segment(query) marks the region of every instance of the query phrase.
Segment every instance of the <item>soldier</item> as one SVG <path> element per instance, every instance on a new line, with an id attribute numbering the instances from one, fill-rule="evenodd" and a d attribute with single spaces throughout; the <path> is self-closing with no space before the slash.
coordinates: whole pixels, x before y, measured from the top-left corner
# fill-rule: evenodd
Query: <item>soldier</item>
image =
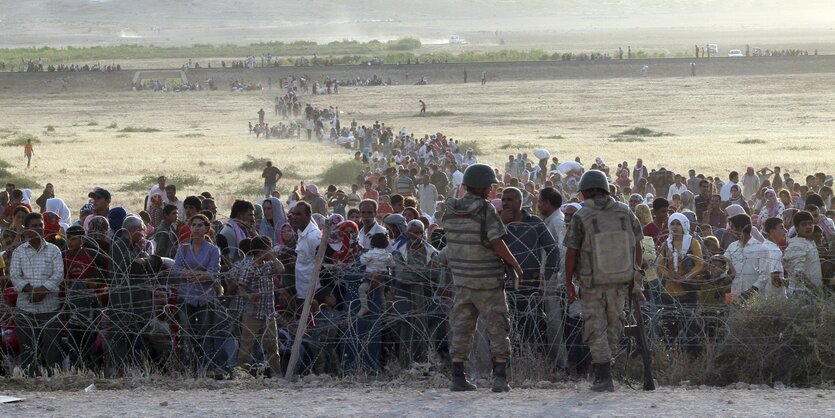
<path id="1" fill-rule="evenodd" d="M 518 277 L 522 277 L 522 269 L 502 239 L 506 231 L 494 207 L 486 198 L 493 184 L 498 183 L 493 168 L 484 164 L 473 164 L 466 169 L 462 182 L 467 191 L 464 197 L 447 199 L 443 222 L 448 244 L 448 258 L 456 290 L 454 304 L 450 312 L 452 372 L 451 391 L 471 391 L 477 388 L 465 378 L 464 363 L 468 359 L 473 343 L 473 337 L 479 317 L 486 322 L 493 360 L 492 392 L 508 392 L 507 373 L 510 350 L 509 332 L 510 320 L 504 287 L 505 265 L 511 266 Z"/>
<path id="2" fill-rule="evenodd" d="M 591 389 L 598 392 L 614 391 L 611 369 L 612 356 L 618 344 L 624 324 L 624 305 L 628 282 L 634 282 L 633 292 L 642 300 L 643 271 L 638 267 L 642 262 L 642 252 L 640 242 L 642 238 L 641 224 L 625 204 L 617 202 L 609 195 L 609 185 L 604 172 L 591 170 L 582 175 L 578 187 L 584 199 L 584 207 L 575 213 L 569 225 L 564 242 L 566 249 L 566 294 L 572 302 L 578 297 L 573 280 L 576 271 L 580 287 L 579 295 L 585 320 L 583 334 L 584 343 L 590 348 L 595 377 Z"/>

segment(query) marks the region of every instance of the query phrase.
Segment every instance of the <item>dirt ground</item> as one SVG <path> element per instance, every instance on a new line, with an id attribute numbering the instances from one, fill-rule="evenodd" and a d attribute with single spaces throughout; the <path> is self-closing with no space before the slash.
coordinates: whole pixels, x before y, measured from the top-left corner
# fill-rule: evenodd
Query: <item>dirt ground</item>
<path id="1" fill-rule="evenodd" d="M 288 385 L 261 389 L 213 389 L 163 390 L 148 388 L 133 390 L 105 390 L 94 393 L 72 392 L 2 392 L 6 395 L 26 398 L 23 402 L 0 405 L 0 415 L 11 417 L 51 416 L 124 417 L 213 416 L 391 416 L 427 417 L 442 416 L 578 416 L 663 417 L 722 416 L 747 417 L 818 417 L 835 415 L 835 403 L 830 390 L 777 390 L 765 388 L 745 389 L 691 388 L 661 388 L 655 392 L 645 392 L 622 388 L 611 394 L 594 394 L 583 387 L 552 389 L 515 389 L 508 393 L 494 394 L 484 389 L 471 393 L 452 393 L 444 389 L 425 389 L 401 387 L 312 388 Z"/>

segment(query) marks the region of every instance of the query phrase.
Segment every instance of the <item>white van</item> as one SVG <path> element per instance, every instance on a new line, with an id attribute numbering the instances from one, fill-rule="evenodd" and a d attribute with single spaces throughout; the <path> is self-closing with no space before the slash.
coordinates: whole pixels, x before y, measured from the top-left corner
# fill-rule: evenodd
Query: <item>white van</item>
<path id="1" fill-rule="evenodd" d="M 717 54 L 719 53 L 719 49 L 717 44 L 713 43 L 709 43 L 708 45 L 707 43 L 707 52 L 710 54 Z"/>
<path id="2" fill-rule="evenodd" d="M 462 44 L 465 42 L 463 38 L 458 35 L 452 35 L 451 37 L 450 35 L 449 42 L 451 44 Z"/>

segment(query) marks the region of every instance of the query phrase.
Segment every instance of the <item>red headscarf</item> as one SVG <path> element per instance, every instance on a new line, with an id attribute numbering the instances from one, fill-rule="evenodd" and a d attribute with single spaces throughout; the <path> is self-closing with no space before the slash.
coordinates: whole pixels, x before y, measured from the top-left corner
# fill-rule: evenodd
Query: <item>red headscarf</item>
<path id="1" fill-rule="evenodd" d="M 334 253 L 332 258 L 336 263 L 343 264 L 349 264 L 354 262 L 359 255 L 363 248 L 358 241 L 359 228 L 353 221 L 347 220 L 342 222 L 336 227 L 342 239 L 342 243 L 341 248 Z"/>
<path id="2" fill-rule="evenodd" d="M 43 212 L 44 232 L 44 238 L 49 239 L 54 238 L 60 231 L 61 227 L 59 224 L 61 217 L 55 213 L 51 212 Z"/>

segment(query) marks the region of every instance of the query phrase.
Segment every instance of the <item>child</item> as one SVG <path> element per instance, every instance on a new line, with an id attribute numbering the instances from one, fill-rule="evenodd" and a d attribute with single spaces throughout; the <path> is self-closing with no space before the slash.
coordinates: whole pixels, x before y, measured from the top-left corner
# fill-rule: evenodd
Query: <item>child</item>
<path id="1" fill-rule="evenodd" d="M 366 268 L 368 275 L 368 279 L 363 281 L 358 290 L 358 295 L 361 307 L 358 313 L 358 317 L 363 317 L 369 312 L 368 303 L 368 292 L 376 288 L 382 283 L 384 276 L 388 271 L 388 268 L 393 266 L 393 260 L 392 255 L 386 250 L 389 244 L 386 234 L 382 233 L 376 233 L 370 238 L 371 249 L 360 256 L 360 261 Z"/>

